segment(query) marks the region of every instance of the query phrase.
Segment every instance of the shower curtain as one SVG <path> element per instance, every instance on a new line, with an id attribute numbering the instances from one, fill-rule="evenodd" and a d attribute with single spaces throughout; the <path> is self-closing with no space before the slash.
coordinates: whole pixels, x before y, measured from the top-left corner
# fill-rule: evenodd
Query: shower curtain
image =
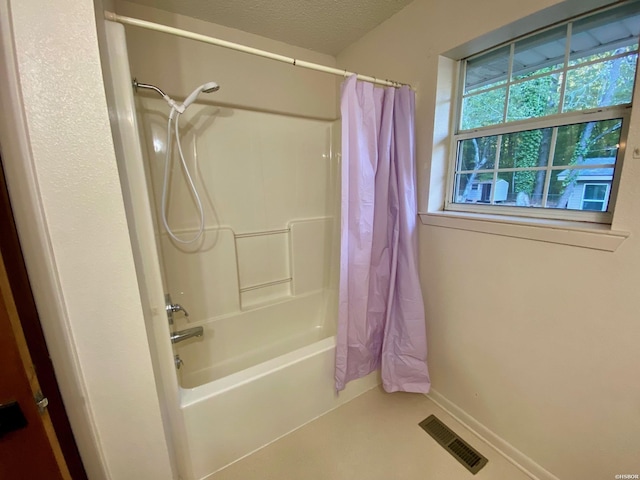
<path id="1" fill-rule="evenodd" d="M 381 367 L 383 386 L 387 392 L 400 391 L 427 393 L 431 385 L 425 358 L 427 353 L 424 308 L 417 270 L 416 206 L 414 152 L 414 126 L 415 94 L 409 87 L 381 89 L 350 76 L 342 85 L 341 111 L 342 117 L 342 180 L 340 278 L 335 384 L 338 391 L 342 390 L 347 382 L 364 376 Z"/>

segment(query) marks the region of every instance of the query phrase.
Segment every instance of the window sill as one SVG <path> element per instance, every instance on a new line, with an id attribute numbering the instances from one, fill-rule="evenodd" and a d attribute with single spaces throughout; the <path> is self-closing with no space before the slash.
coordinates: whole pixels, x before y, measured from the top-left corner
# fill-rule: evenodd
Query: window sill
<path id="1" fill-rule="evenodd" d="M 614 252 L 631 233 L 611 230 L 610 226 L 606 225 L 580 222 L 516 217 L 462 212 L 440 211 L 441 212 L 419 213 L 420 221 L 424 225 L 456 229 L 543 242 L 567 245 L 610 252 Z"/>

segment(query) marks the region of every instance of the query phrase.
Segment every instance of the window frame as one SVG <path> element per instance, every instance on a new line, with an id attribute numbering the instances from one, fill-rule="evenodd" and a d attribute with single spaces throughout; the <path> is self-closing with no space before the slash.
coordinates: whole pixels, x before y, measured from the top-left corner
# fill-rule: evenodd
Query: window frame
<path id="1" fill-rule="evenodd" d="M 454 108 L 452 119 L 452 131 L 447 169 L 444 211 L 474 213 L 555 220 L 563 220 L 607 224 L 612 223 L 625 153 L 626 141 L 628 137 L 630 119 L 640 68 L 640 48 L 634 53 L 638 56 L 631 101 L 625 104 L 577 111 L 565 112 L 544 117 L 538 117 L 464 130 L 460 128 L 465 86 L 466 66 L 468 60 L 509 45 L 510 64 L 506 82 L 502 85 L 493 88 L 517 84 L 535 77 L 516 80 L 511 79 L 511 64 L 516 42 L 524 39 L 565 25 L 567 29 L 567 38 L 571 38 L 573 22 L 616 7 L 611 6 L 596 12 L 592 12 L 548 26 L 537 31 L 510 40 L 487 50 L 458 61 L 457 80 L 453 96 Z M 609 199 L 606 211 L 596 211 L 534 207 L 524 207 L 490 204 L 454 203 L 455 179 L 458 163 L 459 143 L 464 140 L 487 136 L 493 136 L 544 128 L 559 128 L 563 126 L 594 121 L 602 121 L 622 118 L 618 151 L 616 157 L 613 179 L 609 188 Z M 570 51 L 570 42 L 566 41 L 564 65 L 555 72 L 564 76 L 560 94 L 560 103 L 564 97 L 567 73 L 577 67 L 569 65 Z M 546 167 L 522 168 L 528 171 L 546 169 L 548 173 L 559 168 L 552 168 L 551 159 Z M 588 64 L 600 63 L 597 61 L 589 61 L 579 64 L 578 68 Z M 507 109 L 509 100 L 508 95 L 505 99 L 505 110 Z M 625 53 L 617 56 L 629 55 Z"/>

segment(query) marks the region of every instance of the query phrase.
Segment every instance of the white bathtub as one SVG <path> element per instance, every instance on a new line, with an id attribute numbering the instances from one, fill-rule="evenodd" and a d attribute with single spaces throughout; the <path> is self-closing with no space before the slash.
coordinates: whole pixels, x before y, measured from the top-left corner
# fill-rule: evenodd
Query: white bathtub
<path id="1" fill-rule="evenodd" d="M 325 321 L 325 311 L 326 295 L 322 290 L 301 296 L 289 297 L 282 301 L 265 306 L 215 318 L 208 321 L 187 323 L 179 322 L 186 327 L 203 326 L 205 336 L 184 341 L 175 345 L 175 350 L 184 363 L 179 372 L 180 385 L 186 389 L 191 389 L 214 382 L 298 349 L 335 335 L 335 321 Z"/>
<path id="2" fill-rule="evenodd" d="M 204 338 L 185 341 L 175 348 L 185 363 L 181 370 L 181 407 L 184 419 L 192 474 L 192 480 L 204 479 L 224 467 L 377 385 L 379 383 L 376 373 L 352 383 L 340 395 L 336 395 L 333 383 L 335 348 L 334 326 L 322 326 L 318 321 L 318 312 L 322 312 L 323 292 L 204 323 Z M 274 332 L 290 331 L 286 339 Z M 275 329 L 267 328 L 276 320 L 280 325 Z M 234 352 L 228 352 L 227 345 L 233 345 Z"/>

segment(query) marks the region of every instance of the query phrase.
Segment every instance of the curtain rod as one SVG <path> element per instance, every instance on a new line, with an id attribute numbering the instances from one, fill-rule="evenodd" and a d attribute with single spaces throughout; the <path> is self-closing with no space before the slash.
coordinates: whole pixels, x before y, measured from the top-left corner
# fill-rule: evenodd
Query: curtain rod
<path id="1" fill-rule="evenodd" d="M 411 85 L 393 81 L 360 74 L 332 67 L 329 67 L 318 64 L 281 55 L 247 46 L 200 34 L 168 26 L 130 17 L 118 15 L 112 12 L 106 11 L 104 13 L 106 19 L 127 25 L 135 26 L 165 33 L 214 45 L 290 64 L 295 66 L 318 71 L 346 77 L 352 75 L 356 75 L 358 79 L 380 85 L 395 87 L 407 86 L 411 88 Z"/>

